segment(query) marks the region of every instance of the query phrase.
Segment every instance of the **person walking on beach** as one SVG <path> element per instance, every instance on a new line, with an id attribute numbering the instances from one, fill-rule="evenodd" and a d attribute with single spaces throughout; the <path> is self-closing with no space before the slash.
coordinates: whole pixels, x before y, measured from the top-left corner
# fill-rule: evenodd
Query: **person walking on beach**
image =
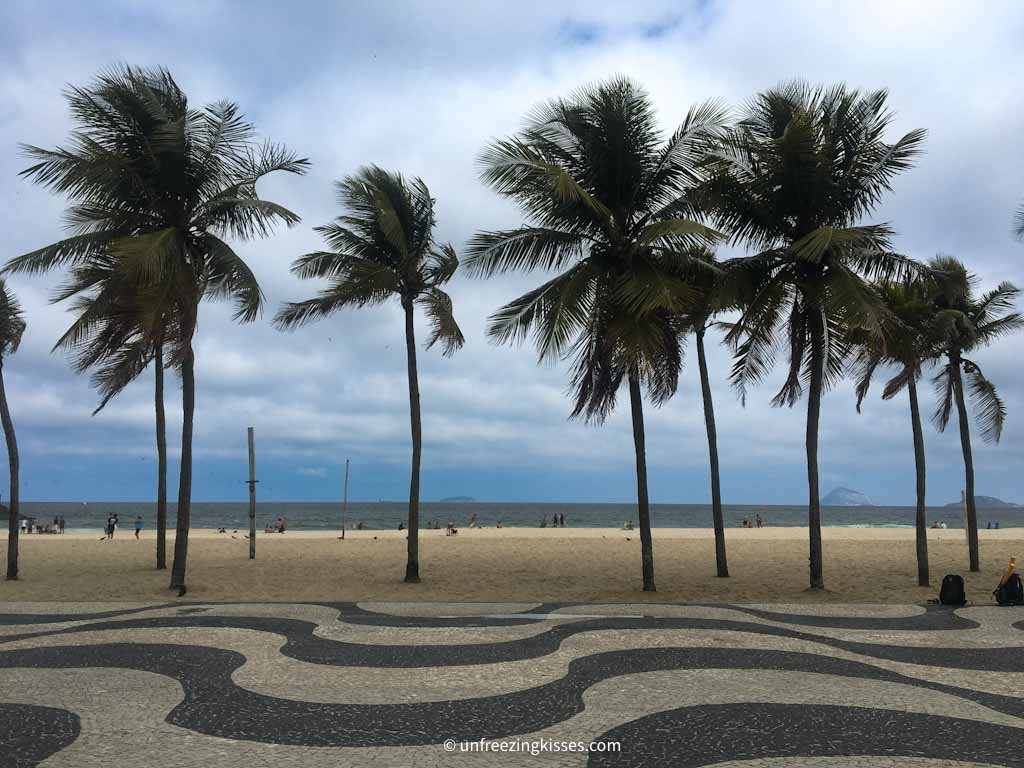
<path id="1" fill-rule="evenodd" d="M 115 528 L 116 520 L 115 516 L 112 514 L 108 516 L 106 523 L 106 538 L 108 541 L 113 539 L 114 532 Z"/>
<path id="2" fill-rule="evenodd" d="M 134 529 L 134 533 L 136 540 L 139 540 L 141 531 L 143 527 L 142 516 L 138 515 L 135 520 Z"/>
<path id="3" fill-rule="evenodd" d="M 763 527 L 763 520 L 760 514 L 758 514 L 757 513 L 755 523 L 756 521 L 756 527 L 759 529 Z"/>
<path id="4" fill-rule="evenodd" d="M 63 515 L 60 515 L 58 521 L 58 531 L 61 535 L 65 533 L 65 519 Z"/>
<path id="5" fill-rule="evenodd" d="M 565 527 L 566 523 L 565 522 L 565 518 L 564 513 L 560 513 L 560 527 Z"/>

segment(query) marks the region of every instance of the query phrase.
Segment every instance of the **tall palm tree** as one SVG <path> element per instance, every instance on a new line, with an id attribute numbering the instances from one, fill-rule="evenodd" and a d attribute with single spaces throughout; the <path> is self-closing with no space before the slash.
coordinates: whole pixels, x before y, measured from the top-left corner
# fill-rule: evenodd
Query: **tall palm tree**
<path id="1" fill-rule="evenodd" d="M 435 201 L 421 178 L 406 180 L 403 176 L 371 165 L 337 183 L 338 202 L 346 212 L 332 223 L 316 228 L 332 250 L 309 253 L 296 260 L 291 270 L 302 279 L 327 278 L 330 285 L 309 300 L 284 305 L 274 319 L 279 329 L 293 329 L 346 308 L 380 304 L 397 296 L 404 311 L 412 445 L 412 464 L 408 512 L 406 582 L 419 582 L 418 523 L 422 433 L 415 334 L 414 311 L 417 304 L 425 310 L 432 326 L 426 349 L 441 341 L 443 356 L 450 356 L 464 344 L 464 337 L 454 318 L 452 299 L 440 288 L 452 278 L 460 262 L 451 244 L 438 246 L 433 239 Z"/>
<path id="2" fill-rule="evenodd" d="M 858 413 L 878 366 L 895 366 L 897 371 L 887 382 L 882 393 L 883 399 L 891 399 L 905 388 L 908 392 L 915 461 L 916 489 L 916 550 L 919 586 L 929 586 L 929 571 L 926 508 L 926 463 L 917 387 L 924 366 L 941 354 L 935 332 L 935 315 L 924 280 L 919 279 L 897 284 L 884 284 L 876 287 L 890 315 L 881 335 L 868 332 L 857 339 L 856 364 L 858 370 L 856 392 Z"/>
<path id="3" fill-rule="evenodd" d="M 727 561 L 721 493 L 717 436 L 713 401 L 705 350 L 705 334 L 714 323 L 715 316 L 727 309 L 735 308 L 736 300 L 731 297 L 727 269 L 717 272 L 705 269 L 694 270 L 691 280 L 698 293 L 698 298 L 682 316 L 684 333 L 693 333 L 697 354 L 706 430 L 708 442 L 713 523 L 715 539 L 717 576 L 729 577 Z M 694 257 L 709 264 L 714 264 L 714 254 L 708 249 L 699 249 Z"/>
<path id="4" fill-rule="evenodd" d="M 1016 212 L 1014 224 L 1014 235 L 1019 239 L 1024 240 L 1024 205 Z"/>
<path id="5" fill-rule="evenodd" d="M 974 295 L 976 279 L 959 260 L 948 256 L 939 256 L 929 262 L 932 272 L 928 287 L 936 315 L 936 328 L 945 362 L 934 379 L 938 403 L 933 420 L 940 432 L 945 430 L 954 406 L 957 412 L 965 472 L 965 496 L 970 571 L 980 571 L 974 480 L 974 471 L 969 419 L 965 394 L 965 378 L 981 435 L 986 442 L 999 442 L 1007 411 L 994 385 L 984 375 L 979 365 L 965 355 L 983 348 L 999 337 L 1024 328 L 1024 317 L 1012 310 L 1020 291 L 1010 283 L 1004 281 L 996 289 L 978 297 Z"/>
<path id="6" fill-rule="evenodd" d="M 77 314 L 76 320 L 55 345 L 71 353 L 74 368 L 78 373 L 93 370 L 92 383 L 102 397 L 94 415 L 144 371 L 151 361 L 154 366 L 155 433 L 157 448 L 157 480 L 156 569 L 166 569 L 167 470 L 166 422 L 164 402 L 164 338 L 177 332 L 170 286 L 160 283 L 139 287 L 129 279 L 118 259 L 108 256 L 75 265 L 71 270 L 71 278 L 51 299 L 55 303 L 74 298 L 71 310 Z"/>
<path id="7" fill-rule="evenodd" d="M 67 96 L 76 128 L 68 147 L 50 150 L 29 146 L 24 151 L 37 162 L 21 174 L 73 201 L 67 215 L 71 237 L 11 260 L 8 271 L 34 273 L 113 258 L 138 292 L 166 289 L 174 319 L 174 334 L 163 339 L 170 363 L 179 371 L 182 382 L 182 448 L 177 507 L 177 526 L 170 585 L 184 594 L 190 520 L 195 395 L 193 338 L 198 324 L 199 305 L 204 297 L 234 300 L 236 321 L 252 322 L 261 312 L 262 294 L 253 272 L 226 240 L 269 236 L 275 224 L 296 225 L 300 217 L 276 203 L 258 198 L 257 181 L 276 171 L 303 174 L 308 164 L 280 145 L 255 142 L 255 130 L 231 102 L 218 102 L 198 110 L 189 108 L 186 96 L 168 71 L 124 67 L 104 71 L 88 88 L 70 87 Z"/>
<path id="8" fill-rule="evenodd" d="M 731 378 L 744 398 L 748 386 L 768 374 L 779 345 L 788 346 L 788 376 L 772 403 L 793 406 L 808 385 L 806 433 L 810 588 L 824 588 L 818 472 L 818 438 L 822 393 L 842 375 L 850 346 L 845 334 L 847 327 L 878 327 L 886 309 L 864 279 L 893 279 L 912 267 L 912 262 L 889 251 L 891 231 L 888 226 L 858 224 L 873 209 L 897 173 L 909 167 L 926 134 L 916 129 L 889 145 L 882 139 L 891 120 L 885 90 L 864 94 L 841 85 L 825 89 L 794 81 L 760 94 L 748 104 L 744 117 L 728 134 L 715 154 L 714 172 L 701 201 L 734 239 L 760 252 L 744 259 L 735 272 L 753 297 L 727 338 L 738 348 Z"/>
<path id="9" fill-rule="evenodd" d="M 0 421 L 3 427 L 8 455 L 10 484 L 9 499 L 8 544 L 6 580 L 14 580 L 18 579 L 18 550 L 20 502 L 19 485 L 19 455 L 15 432 L 7 400 L 3 370 L 4 359 L 17 351 L 26 326 L 19 303 L 13 293 L 6 285 L 4 280 L 0 278 Z"/>
<path id="10" fill-rule="evenodd" d="M 538 107 L 530 114 L 524 131 L 512 138 L 492 143 L 481 156 L 482 178 L 497 192 L 516 201 L 530 222 L 519 229 L 478 233 L 471 241 L 467 266 L 474 275 L 486 277 L 513 270 L 559 272 L 555 277 L 498 310 L 490 319 L 488 335 L 498 343 L 521 341 L 532 333 L 542 361 L 560 358 L 572 360 L 571 388 L 576 398 L 572 417 L 581 415 L 600 424 L 613 409 L 621 383 L 628 382 L 633 426 L 644 591 L 655 591 L 646 466 L 642 389 L 658 404 L 675 392 L 681 360 L 679 315 L 697 295 L 687 278 L 700 263 L 686 249 L 715 239 L 716 233 L 685 215 L 690 206 L 683 199 L 686 191 L 700 180 L 699 162 L 726 119 L 723 110 L 711 102 L 691 109 L 683 124 L 665 142 L 656 127 L 654 109 L 645 91 L 627 79 L 615 78 Z"/>

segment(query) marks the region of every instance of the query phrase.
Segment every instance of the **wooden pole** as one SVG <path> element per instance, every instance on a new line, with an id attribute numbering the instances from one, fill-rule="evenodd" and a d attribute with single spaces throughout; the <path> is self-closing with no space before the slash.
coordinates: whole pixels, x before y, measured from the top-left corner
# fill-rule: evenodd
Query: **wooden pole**
<path id="1" fill-rule="evenodd" d="M 346 520 L 347 516 L 348 500 L 349 470 L 349 466 L 350 460 L 346 458 L 344 489 L 343 513 L 342 520 L 342 534 L 341 538 L 345 539 Z"/>
<path id="2" fill-rule="evenodd" d="M 255 465 L 254 428 L 250 426 L 248 430 L 249 488 L 249 559 L 255 559 L 256 523 L 256 516 Z"/>

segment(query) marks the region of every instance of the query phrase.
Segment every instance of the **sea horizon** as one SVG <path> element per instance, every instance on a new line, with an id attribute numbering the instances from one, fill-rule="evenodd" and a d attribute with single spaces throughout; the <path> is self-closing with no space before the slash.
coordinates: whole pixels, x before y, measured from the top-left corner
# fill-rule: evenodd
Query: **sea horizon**
<path id="1" fill-rule="evenodd" d="M 444 527 L 449 520 L 459 527 L 469 525 L 472 518 L 483 527 L 493 527 L 500 521 L 504 527 L 541 527 L 544 522 L 550 527 L 553 516 L 564 516 L 566 527 L 620 527 L 626 520 L 637 524 L 636 504 L 613 502 L 525 502 L 429 501 L 420 503 L 420 526 L 424 528 L 435 522 Z M 360 523 L 368 530 L 390 530 L 407 523 L 407 501 L 349 502 L 346 513 L 343 502 L 270 501 L 257 501 L 256 520 L 260 530 L 277 517 L 287 518 L 291 529 L 322 530 L 340 529 L 342 524 L 351 529 Z M 156 501 L 74 502 L 22 501 L 22 516 L 35 517 L 39 524 L 51 523 L 54 516 L 63 516 L 68 530 L 102 529 L 109 514 L 117 514 L 123 528 L 141 514 L 145 529 L 155 528 Z M 914 527 L 916 510 L 914 506 L 882 505 L 874 506 L 822 506 L 822 525 L 829 527 Z M 726 527 L 742 527 L 744 518 L 755 524 L 758 514 L 767 526 L 800 527 L 807 525 L 807 504 L 726 504 L 722 504 Z M 244 501 L 192 502 L 190 528 L 248 528 L 248 501 Z M 652 528 L 707 528 L 712 526 L 712 505 L 657 503 L 651 505 Z M 979 508 L 979 526 L 1024 527 L 1024 507 Z M 927 524 L 944 523 L 950 528 L 963 527 L 963 512 L 961 507 L 927 506 Z M 176 526 L 176 503 L 168 502 L 168 528 Z"/>

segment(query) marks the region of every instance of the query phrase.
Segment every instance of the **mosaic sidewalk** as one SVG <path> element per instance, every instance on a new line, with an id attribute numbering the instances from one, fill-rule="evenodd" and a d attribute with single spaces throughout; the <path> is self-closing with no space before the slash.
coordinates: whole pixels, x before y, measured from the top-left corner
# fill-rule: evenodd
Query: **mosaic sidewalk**
<path id="1" fill-rule="evenodd" d="M 413 766 L 720 766 L 758 768 L 1024 766 L 1024 609 L 867 606 L 748 606 L 452 604 L 86 604 L 0 604 L 0 764 L 3 768 L 120 766 L 149 768 Z"/>

